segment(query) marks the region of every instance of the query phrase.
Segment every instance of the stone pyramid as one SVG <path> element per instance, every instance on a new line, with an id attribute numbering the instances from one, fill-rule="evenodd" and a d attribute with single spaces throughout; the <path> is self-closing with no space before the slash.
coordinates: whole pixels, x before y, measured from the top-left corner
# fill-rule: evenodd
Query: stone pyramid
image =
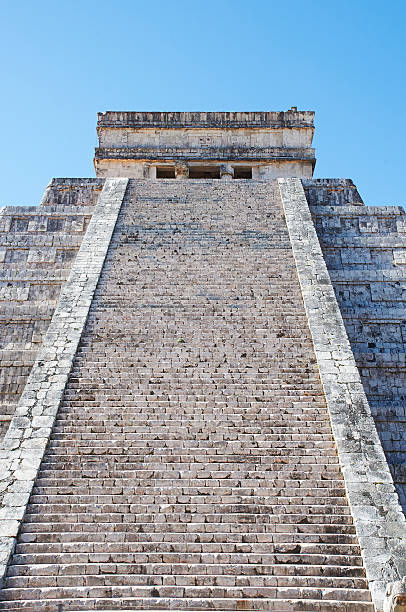
<path id="1" fill-rule="evenodd" d="M 350 179 L 312 179 L 315 162 L 313 147 L 314 113 L 292 109 L 286 112 L 186 113 L 100 112 L 95 165 L 97 178 L 51 180 L 39 207 L 4 207 L 0 214 L 0 422 L 2 426 L 0 535 L 1 573 L 0 611 L 61 612 L 114 610 L 370 612 L 406 610 L 406 594 L 402 579 L 406 572 L 406 365 L 406 215 L 401 207 L 366 207 Z"/>

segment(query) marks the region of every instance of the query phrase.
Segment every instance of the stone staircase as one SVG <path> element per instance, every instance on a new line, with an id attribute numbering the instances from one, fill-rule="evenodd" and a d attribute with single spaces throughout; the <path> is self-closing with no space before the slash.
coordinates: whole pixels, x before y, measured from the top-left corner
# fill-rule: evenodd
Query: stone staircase
<path id="1" fill-rule="evenodd" d="M 26 514 L 2 593 L 0 611 L 148 610 L 373 611 L 323 395 L 286 226 L 275 183 L 246 181 L 132 181 L 123 205 L 66 391 Z"/>

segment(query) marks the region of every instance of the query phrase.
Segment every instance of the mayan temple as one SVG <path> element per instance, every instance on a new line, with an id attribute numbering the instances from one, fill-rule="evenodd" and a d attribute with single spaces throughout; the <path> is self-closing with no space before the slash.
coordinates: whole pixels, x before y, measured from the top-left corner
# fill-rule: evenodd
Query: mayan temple
<path id="1" fill-rule="evenodd" d="M 367 207 L 350 179 L 312 179 L 316 156 L 313 147 L 314 113 L 292 108 L 285 112 L 100 112 L 94 178 L 52 178 L 39 206 L 5 207 L 0 212 L 0 422 L 2 431 L 0 535 L 1 577 L 0 612 L 156 611 L 210 611 L 402 612 L 406 611 L 406 414 L 406 214 L 400 206 Z"/>

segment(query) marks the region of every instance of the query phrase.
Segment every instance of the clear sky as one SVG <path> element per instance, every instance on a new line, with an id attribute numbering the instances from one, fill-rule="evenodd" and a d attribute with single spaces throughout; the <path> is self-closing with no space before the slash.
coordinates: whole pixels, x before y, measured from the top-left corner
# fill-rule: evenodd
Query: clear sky
<path id="1" fill-rule="evenodd" d="M 405 33 L 406 1 L 391 0 L 285 0 L 171 0 L 121 0 L 117 2 L 102 0 L 70 0 L 66 3 L 46 0 L 0 0 L 0 41 L 2 65 L 0 106 L 2 122 L 0 204 L 37 204 L 51 177 L 95 176 L 92 161 L 96 137 L 96 112 L 107 110 L 242 110 L 288 110 L 291 106 L 316 111 L 316 177 L 348 177 L 354 180 L 367 204 L 405 204 L 406 184 L 404 179 L 405 115 Z"/>

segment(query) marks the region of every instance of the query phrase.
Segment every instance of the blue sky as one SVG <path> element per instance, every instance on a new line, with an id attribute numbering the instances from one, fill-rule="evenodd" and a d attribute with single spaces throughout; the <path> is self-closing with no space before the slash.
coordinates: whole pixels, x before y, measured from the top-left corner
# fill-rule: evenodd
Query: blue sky
<path id="1" fill-rule="evenodd" d="M 315 143 L 317 158 L 315 177 L 352 177 L 367 204 L 405 204 L 406 198 L 404 175 L 405 110 L 405 1 L 255 0 L 205 0 L 139 1 L 71 0 L 67 2 L 1 0 L 1 20 L 2 94 L 0 98 L 2 125 L 0 204 L 37 204 L 51 176 L 94 176 L 92 160 L 96 137 L 96 111 L 108 110 L 286 110 L 292 106 L 317 112 Z"/>

